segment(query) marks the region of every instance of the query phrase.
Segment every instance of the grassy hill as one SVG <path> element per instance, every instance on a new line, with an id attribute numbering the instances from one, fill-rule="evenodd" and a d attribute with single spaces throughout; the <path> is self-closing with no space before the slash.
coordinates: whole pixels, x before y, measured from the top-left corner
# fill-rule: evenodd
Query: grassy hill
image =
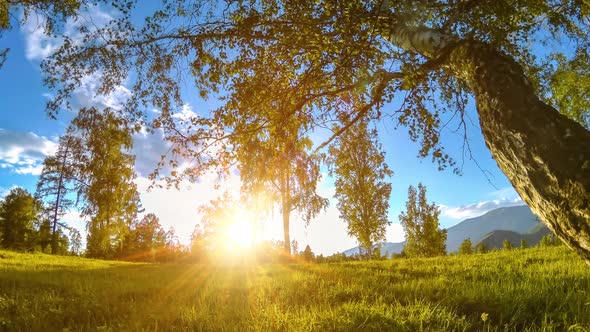
<path id="1" fill-rule="evenodd" d="M 408 260 L 403 259 L 375 262 L 352 262 L 337 264 L 314 264 L 298 263 L 279 265 L 231 264 L 213 266 L 173 264 L 136 264 L 0 251 L 0 330 L 17 331 L 162 331 L 202 330 L 207 331 L 466 331 L 567 331 L 582 331 L 590 329 L 590 268 L 564 246 L 477 255 Z"/>

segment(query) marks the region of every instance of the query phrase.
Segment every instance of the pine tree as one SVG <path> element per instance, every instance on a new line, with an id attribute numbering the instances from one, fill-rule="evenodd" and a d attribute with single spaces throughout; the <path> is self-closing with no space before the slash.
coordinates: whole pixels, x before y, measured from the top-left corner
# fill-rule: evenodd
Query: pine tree
<path id="1" fill-rule="evenodd" d="M 306 246 L 302 254 L 303 259 L 308 262 L 310 262 L 313 260 L 315 256 L 311 249 L 309 245 L 306 245 Z"/>
<path id="2" fill-rule="evenodd" d="M 485 254 L 489 252 L 489 248 L 484 243 L 480 243 L 476 248 L 477 253 L 480 254 Z"/>
<path id="3" fill-rule="evenodd" d="M 474 251 L 472 243 L 470 239 L 468 238 L 466 238 L 462 243 L 458 251 L 459 254 L 462 255 L 469 255 L 474 253 Z"/>
<path id="4" fill-rule="evenodd" d="M 428 204 L 426 197 L 426 188 L 420 183 L 418 186 L 418 191 L 412 186 L 409 187 L 408 194 L 408 200 L 406 204 L 406 211 L 402 212 L 399 217 L 400 222 L 406 233 L 406 244 L 404 248 L 404 253 L 409 257 L 432 257 L 446 254 L 446 230 L 439 229 L 439 223 L 438 218 L 440 211 L 434 203 Z"/>
<path id="5" fill-rule="evenodd" d="M 70 196 L 75 192 L 79 193 L 85 189 L 86 184 L 79 180 L 79 172 L 82 167 L 81 161 L 82 149 L 81 143 L 79 138 L 74 136 L 71 132 L 68 132 L 60 138 L 57 153 L 54 155 L 48 156 L 44 159 L 43 168 L 38 180 L 35 196 L 46 203 L 46 212 L 50 218 L 51 238 L 51 254 L 57 254 L 58 234 L 59 230 L 63 228 L 67 229 L 69 226 L 62 223 L 60 221 L 64 214 L 74 206 L 74 202 Z"/>

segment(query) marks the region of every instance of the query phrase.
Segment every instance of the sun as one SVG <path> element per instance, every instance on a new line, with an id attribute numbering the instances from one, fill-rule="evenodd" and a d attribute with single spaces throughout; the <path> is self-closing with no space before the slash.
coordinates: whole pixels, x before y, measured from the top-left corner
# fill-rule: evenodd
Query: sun
<path id="1" fill-rule="evenodd" d="M 248 217 L 248 213 L 243 212 L 235 215 L 230 223 L 227 228 L 226 236 L 227 244 L 228 248 L 236 249 L 251 249 L 253 242 L 254 231 L 252 223 Z"/>

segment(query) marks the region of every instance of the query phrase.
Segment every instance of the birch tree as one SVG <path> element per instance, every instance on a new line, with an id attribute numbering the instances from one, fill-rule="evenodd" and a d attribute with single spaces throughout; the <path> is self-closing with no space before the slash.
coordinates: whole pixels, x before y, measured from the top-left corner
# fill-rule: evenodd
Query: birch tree
<path id="1" fill-rule="evenodd" d="M 338 200 L 338 208 L 341 219 L 347 222 L 348 235 L 356 237 L 364 252 L 365 256 L 370 259 L 372 255 L 373 244 L 385 240 L 386 226 L 391 223 L 388 219 L 389 198 L 391 191 L 391 184 L 384 181 L 393 174 L 385 162 L 385 156 L 379 143 L 376 129 L 369 128 L 366 119 L 362 119 L 336 140 L 335 146 L 330 148 L 331 162 L 333 168 L 332 172 L 336 175 L 335 184 L 335 196 Z"/>
<path id="2" fill-rule="evenodd" d="M 134 167 L 134 157 L 128 153 L 132 146 L 132 137 L 125 121 L 110 109 L 99 110 L 92 108 L 81 109 L 71 125 L 71 129 L 78 138 L 82 140 L 83 153 L 78 155 L 81 167 L 78 171 L 85 186 L 80 192 L 83 201 L 81 214 L 89 218 L 88 224 L 87 253 L 90 257 L 113 257 L 123 246 L 122 241 L 130 230 L 130 225 L 139 207 L 139 202 L 136 186 L 133 181 L 135 177 Z"/>
<path id="3" fill-rule="evenodd" d="M 442 168 L 457 168 L 454 159 L 446 153 L 439 134 L 445 125 L 440 116 L 445 114 L 457 120 L 460 127 L 465 125 L 465 106 L 470 95 L 475 98 L 484 139 L 498 165 L 527 204 L 569 246 L 590 263 L 590 132 L 581 124 L 587 124 L 587 86 L 584 82 L 590 66 L 586 60 L 590 43 L 587 36 L 590 8 L 583 0 L 457 1 L 430 0 L 386 2 L 353 0 L 295 1 L 195 1 L 169 0 L 140 23 L 132 18 L 137 1 L 117 1 L 118 13 L 113 21 L 101 28 L 83 30 L 81 40 L 66 40 L 60 50 L 44 63 L 45 83 L 57 92 L 47 108 L 50 115 L 67 106 L 72 93 L 87 75 L 97 74 L 101 93 L 108 93 L 126 83 L 134 93 L 124 106 L 129 119 L 139 120 L 151 106 L 162 111 L 152 125 L 163 129 L 174 146 L 172 152 L 194 161 L 192 166 L 176 174 L 174 181 L 185 178 L 195 179 L 210 167 L 218 167 L 234 163 L 235 154 L 227 152 L 240 146 L 225 145 L 226 149 L 212 148 L 211 142 L 228 143 L 229 137 L 244 141 L 254 131 L 283 124 L 274 116 L 245 131 L 235 127 L 231 120 L 243 117 L 256 122 L 272 102 L 281 104 L 281 118 L 296 117 L 312 129 L 336 128 L 327 139 L 314 145 L 319 153 L 362 117 L 386 115 L 394 119 L 393 125 L 407 126 L 410 138 L 421 144 L 418 156 L 431 158 Z M 183 103 L 183 90 L 186 86 L 203 97 L 220 98 L 222 105 L 210 113 L 187 121 L 188 125 L 179 129 L 173 116 Z M 542 43 L 567 44 L 575 53 L 556 46 L 539 53 Z M 395 97 L 405 99 L 401 107 L 386 107 Z M 239 108 L 226 103 L 233 96 Z M 274 78 L 263 85 L 259 77 Z"/>

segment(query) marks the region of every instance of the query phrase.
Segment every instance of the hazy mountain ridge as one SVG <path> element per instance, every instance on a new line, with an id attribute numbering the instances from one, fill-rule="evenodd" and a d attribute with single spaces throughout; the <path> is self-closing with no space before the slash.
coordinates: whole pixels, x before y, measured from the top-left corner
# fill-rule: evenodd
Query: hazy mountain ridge
<path id="1" fill-rule="evenodd" d="M 401 253 L 405 245 L 405 241 L 403 242 L 394 243 L 390 242 L 384 242 L 373 245 L 373 249 L 380 247 L 381 249 L 381 254 L 390 257 L 395 253 Z M 344 251 L 343 254 L 347 256 L 359 255 L 360 251 L 360 247 L 358 246 Z"/>
<path id="2" fill-rule="evenodd" d="M 536 232 L 524 234 L 513 232 L 514 231 L 499 230 L 489 233 L 477 242 L 474 246 L 485 245 L 489 249 L 498 249 L 503 247 L 504 240 L 508 240 L 513 247 L 519 247 L 522 240 L 526 241 L 528 246 L 533 246 L 539 244 L 542 238 L 547 235 L 551 233 L 549 229 L 543 224 Z"/>
<path id="3" fill-rule="evenodd" d="M 527 205 L 520 206 L 505 207 L 492 210 L 480 216 L 467 219 L 447 229 L 447 252 L 456 252 L 463 241 L 468 238 L 475 244 L 484 243 L 490 248 L 498 248 L 498 240 L 500 249 L 505 237 L 510 240 L 513 246 L 519 246 L 522 239 L 525 239 L 530 246 L 537 244 L 544 235 L 549 234 L 548 228 L 538 220 Z M 375 244 L 374 248 L 381 246 L 381 253 L 390 256 L 394 253 L 400 253 L 404 246 L 405 242 L 394 243 L 388 242 Z M 354 247 L 343 252 L 346 256 L 351 256 L 359 253 L 359 247 Z"/>
<path id="4" fill-rule="evenodd" d="M 523 205 L 521 206 L 505 207 L 492 210 L 478 217 L 467 219 L 447 229 L 447 252 L 456 252 L 464 240 L 468 238 L 475 244 L 488 234 L 497 231 L 503 230 L 523 234 L 529 233 L 533 229 L 539 225 L 538 218 L 533 214 L 528 206 Z"/>

